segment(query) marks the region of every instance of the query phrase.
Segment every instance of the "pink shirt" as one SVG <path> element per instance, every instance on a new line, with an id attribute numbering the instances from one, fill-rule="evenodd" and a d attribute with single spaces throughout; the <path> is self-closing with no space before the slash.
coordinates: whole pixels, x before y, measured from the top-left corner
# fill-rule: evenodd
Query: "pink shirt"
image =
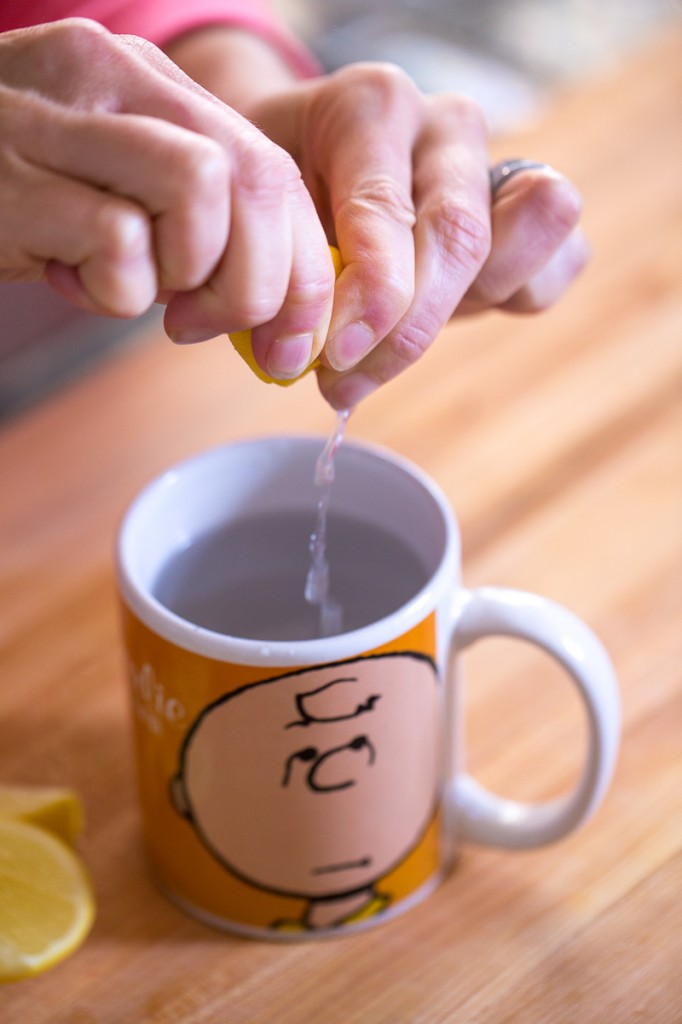
<path id="1" fill-rule="evenodd" d="M 0 0 L 0 32 L 73 17 L 84 17 L 97 21 L 114 33 L 138 35 L 161 47 L 175 37 L 189 30 L 213 24 L 221 24 L 245 28 L 265 39 L 282 55 L 292 69 L 303 78 L 320 73 L 319 65 L 301 43 L 278 21 L 266 0 L 30 0 Z"/>

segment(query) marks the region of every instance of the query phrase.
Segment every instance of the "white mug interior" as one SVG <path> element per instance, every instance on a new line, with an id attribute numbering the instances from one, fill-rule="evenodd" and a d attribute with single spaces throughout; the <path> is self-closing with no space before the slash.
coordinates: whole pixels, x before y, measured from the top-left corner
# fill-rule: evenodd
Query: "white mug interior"
<path id="1" fill-rule="evenodd" d="M 346 440 L 336 454 L 332 506 L 335 511 L 389 531 L 413 550 L 426 570 L 427 582 L 406 604 L 388 616 L 352 632 L 317 639 L 286 642 L 248 639 L 216 633 L 186 621 L 160 603 L 153 590 L 162 570 L 174 556 L 202 536 L 239 517 L 277 512 L 309 511 L 313 530 L 319 491 L 314 484 L 315 464 L 325 440 L 313 437 L 277 437 L 245 441 L 208 450 L 177 465 L 151 482 L 130 506 L 119 532 L 117 559 L 120 591 L 129 608 L 151 629 L 172 642 L 206 656 L 239 663 L 289 665 L 350 657 L 408 631 L 434 609 L 459 582 L 459 535 L 453 513 L 438 486 L 416 466 L 382 449 Z"/>

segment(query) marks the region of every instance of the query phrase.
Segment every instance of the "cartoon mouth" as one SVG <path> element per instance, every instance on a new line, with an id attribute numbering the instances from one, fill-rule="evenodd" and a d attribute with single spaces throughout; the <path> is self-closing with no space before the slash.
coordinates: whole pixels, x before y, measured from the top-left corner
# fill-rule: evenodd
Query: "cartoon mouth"
<path id="1" fill-rule="evenodd" d="M 318 875 L 339 872 L 367 867 L 371 865 L 372 861 L 370 857 L 364 857 L 357 860 L 322 866 L 312 869 L 311 874 Z"/>

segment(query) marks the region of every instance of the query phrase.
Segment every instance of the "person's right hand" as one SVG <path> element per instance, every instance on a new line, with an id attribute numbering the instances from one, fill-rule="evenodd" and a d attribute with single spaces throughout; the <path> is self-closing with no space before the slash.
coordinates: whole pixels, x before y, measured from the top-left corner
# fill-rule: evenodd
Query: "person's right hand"
<path id="1" fill-rule="evenodd" d="M 95 312 L 125 317 L 143 313 L 160 295 L 167 303 L 166 330 L 177 341 L 202 340 L 194 320 L 195 296 L 200 293 L 203 317 L 214 306 L 221 329 L 204 336 L 268 323 L 274 339 L 268 371 L 282 378 L 295 376 L 323 346 L 331 313 L 335 277 L 324 231 L 293 159 L 248 121 L 192 82 L 159 49 L 137 38 L 113 36 L 94 22 L 76 19 L 0 34 L 0 281 L 31 281 L 44 277 L 73 303 Z"/>

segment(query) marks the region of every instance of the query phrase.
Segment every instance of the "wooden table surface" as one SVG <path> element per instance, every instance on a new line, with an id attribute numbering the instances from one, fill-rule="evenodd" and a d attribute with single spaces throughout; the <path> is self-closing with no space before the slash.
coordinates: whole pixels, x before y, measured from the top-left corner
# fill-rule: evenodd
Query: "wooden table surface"
<path id="1" fill-rule="evenodd" d="M 11 782 L 70 784 L 82 794 L 88 821 L 80 847 L 97 887 L 98 913 L 94 931 L 76 955 L 43 976 L 0 991 L 0 1019 L 6 1024 L 214 1024 L 425 1024 L 682 1022 L 682 125 L 682 35 L 669 32 L 655 47 L 556 101 L 541 126 L 495 145 L 497 155 L 522 153 L 546 159 L 573 176 L 583 191 L 595 259 L 589 271 L 557 308 L 540 317 L 514 319 L 497 314 L 451 326 L 419 366 L 363 404 L 351 419 L 349 434 L 388 446 L 423 466 L 445 489 L 462 522 L 466 582 L 506 584 L 545 593 L 581 615 L 605 642 L 618 671 L 624 706 L 623 745 L 612 790 L 598 815 L 576 835 L 552 847 L 524 854 L 465 847 L 457 870 L 435 895 L 408 914 L 357 937 L 292 945 L 245 942 L 186 918 L 158 894 L 148 877 L 141 849 L 111 554 L 115 527 L 128 501 L 151 476 L 186 454 L 232 438 L 293 431 L 328 433 L 334 420 L 310 379 L 289 390 L 266 387 L 251 377 L 224 340 L 186 349 L 172 347 L 156 327 L 72 387 L 4 426 L 0 435 L 0 665 L 0 778 Z M 583 716 L 572 688 L 549 659 L 510 641 L 492 640 L 466 655 L 469 768 L 487 784 L 517 798 L 545 798 L 572 786 L 582 752 Z"/>

